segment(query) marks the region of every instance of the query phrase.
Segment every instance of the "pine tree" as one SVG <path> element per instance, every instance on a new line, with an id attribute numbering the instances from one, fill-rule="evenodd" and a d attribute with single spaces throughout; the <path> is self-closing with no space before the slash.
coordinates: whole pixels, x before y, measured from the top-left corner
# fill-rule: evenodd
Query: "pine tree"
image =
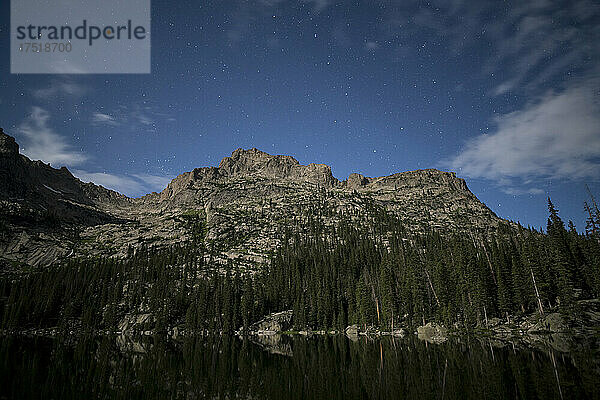
<path id="1" fill-rule="evenodd" d="M 562 306 L 567 306 L 573 303 L 573 291 L 574 287 L 573 280 L 573 273 L 574 267 L 571 253 L 567 241 L 567 232 L 561 219 L 558 214 L 558 210 L 554 206 L 549 197 L 548 199 L 548 210 L 550 214 L 548 219 L 547 230 L 550 247 L 550 251 L 554 268 L 557 272 L 558 280 L 559 298 Z"/>
<path id="2" fill-rule="evenodd" d="M 251 322 L 252 322 L 254 305 L 254 289 L 251 277 L 244 280 L 244 288 L 242 293 L 241 306 L 241 311 L 243 327 L 244 330 L 247 331 Z"/>

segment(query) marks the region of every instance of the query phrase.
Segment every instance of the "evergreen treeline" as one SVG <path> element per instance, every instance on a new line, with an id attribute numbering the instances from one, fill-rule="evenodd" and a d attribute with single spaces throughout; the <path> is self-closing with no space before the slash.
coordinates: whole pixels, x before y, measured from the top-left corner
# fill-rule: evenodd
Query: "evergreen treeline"
<path id="1" fill-rule="evenodd" d="M 0 315 L 3 329 L 58 327 L 65 330 L 80 329 L 84 331 L 103 330 L 121 330 L 120 322 L 128 313 L 136 316 L 152 314 L 152 318 L 137 325 L 137 330 L 151 330 L 159 332 L 184 324 L 191 329 L 230 332 L 240 327 L 243 322 L 247 326 L 255 315 L 247 313 L 242 319 L 242 310 L 248 307 L 248 296 L 242 296 L 242 290 L 253 291 L 251 278 L 231 273 L 231 268 L 223 268 L 226 272 L 209 268 L 203 262 L 203 253 L 195 246 L 177 246 L 161 251 L 142 249 L 137 251 L 124 260 L 105 258 L 73 261 L 61 266 L 54 266 L 17 280 L 3 280 L 0 284 L 0 291 L 5 303 Z M 257 314 L 263 311 L 253 306 Z"/>
<path id="2" fill-rule="evenodd" d="M 546 310 L 557 305 L 565 312 L 573 311 L 575 298 L 599 297 L 600 293 L 600 243 L 596 234 L 580 235 L 572 227 L 568 232 L 553 205 L 549 202 L 548 234 L 520 227 L 502 229 L 497 236 L 484 240 L 473 235 L 457 234 L 445 237 L 435 232 L 419 236 L 406 235 L 400 222 L 384 213 L 376 217 L 374 225 L 379 231 L 363 231 L 350 224 L 341 223 L 335 235 L 325 235 L 317 231 L 307 237 L 289 236 L 275 257 L 272 267 L 260 280 L 266 285 L 267 302 L 274 309 L 293 308 L 296 327 L 342 328 L 350 324 L 373 325 L 388 329 L 401 324 L 417 325 L 430 320 L 467 327 L 482 323 L 484 319 Z"/>
<path id="3" fill-rule="evenodd" d="M 137 328 L 158 331 L 181 325 L 193 330 L 230 332 L 249 325 L 271 312 L 293 309 L 295 328 L 342 329 L 352 323 L 389 329 L 399 325 L 417 325 L 430 320 L 469 328 L 493 316 L 504 318 L 519 313 L 543 312 L 558 305 L 564 313 L 576 308 L 576 298 L 600 297 L 600 234 L 596 228 L 600 215 L 594 201 L 590 207 L 590 222 L 586 234 L 577 234 L 571 222 L 568 231 L 550 200 L 547 234 L 520 227 L 504 226 L 493 236 L 485 238 L 467 234 L 441 235 L 435 232 L 419 235 L 409 234 L 398 219 L 382 210 L 374 211 L 370 224 L 358 226 L 348 217 L 340 216 L 336 227 L 326 227 L 315 219 L 308 224 L 307 232 L 284 232 L 281 248 L 273 255 L 270 267 L 253 275 L 237 270 L 231 265 L 213 266 L 203 240 L 204 228 L 196 215 L 188 216 L 195 235 L 190 243 L 162 250 L 140 249 L 121 260 L 107 258 L 76 260 L 36 272 L 0 280 L 0 320 L 4 329 L 59 327 L 68 330 L 120 330 L 126 315 L 153 315 L 137 324 Z"/>

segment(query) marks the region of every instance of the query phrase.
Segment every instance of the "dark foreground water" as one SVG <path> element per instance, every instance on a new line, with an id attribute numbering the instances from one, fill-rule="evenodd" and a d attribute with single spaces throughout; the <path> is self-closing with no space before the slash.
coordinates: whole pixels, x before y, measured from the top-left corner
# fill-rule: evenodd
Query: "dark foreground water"
<path id="1" fill-rule="evenodd" d="M 576 353 L 564 354 L 548 349 L 514 350 L 512 346 L 497 347 L 485 340 L 470 338 L 456 339 L 441 345 L 426 344 L 412 336 L 401 339 L 384 338 L 375 340 L 363 338 L 353 341 L 343 336 L 310 338 L 294 337 L 265 340 L 261 343 L 232 337 L 190 338 L 178 341 L 149 338 L 135 341 L 122 337 L 62 340 L 38 338 L 0 337 L 0 399 L 86 399 L 90 398 L 145 399 L 241 398 L 264 399 L 553 399 L 600 399 L 600 365 L 597 350 L 589 348 Z"/>

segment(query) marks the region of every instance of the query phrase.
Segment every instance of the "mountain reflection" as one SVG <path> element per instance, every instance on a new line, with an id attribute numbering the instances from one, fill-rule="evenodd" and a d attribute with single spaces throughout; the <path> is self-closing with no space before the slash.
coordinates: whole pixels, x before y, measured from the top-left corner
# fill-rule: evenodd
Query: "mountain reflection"
<path id="1" fill-rule="evenodd" d="M 570 354 L 558 353 L 551 349 L 521 349 L 476 338 L 454 339 L 440 345 L 429 344 L 413 337 L 372 339 L 364 337 L 352 340 L 342 336 L 305 338 L 284 336 L 244 339 L 228 336 L 218 336 L 177 340 L 144 337 L 135 339 L 121 336 L 64 340 L 40 338 L 3 337 L 0 348 L 0 398 L 42 398 L 69 399 L 92 398 L 139 399 L 249 398 L 256 399 L 378 399 L 384 398 L 453 399 L 508 399 L 599 398 L 595 385 L 600 378 L 598 357 L 589 349 Z"/>

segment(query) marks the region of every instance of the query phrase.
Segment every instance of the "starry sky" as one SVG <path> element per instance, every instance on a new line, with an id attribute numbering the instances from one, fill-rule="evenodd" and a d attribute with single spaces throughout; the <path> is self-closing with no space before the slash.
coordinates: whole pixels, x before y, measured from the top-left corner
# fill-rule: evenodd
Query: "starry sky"
<path id="1" fill-rule="evenodd" d="M 23 154 L 58 167 L 65 165 L 77 176 L 135 197 L 163 189 L 172 177 L 196 167 L 216 165 L 235 149 L 256 147 L 272 154 L 290 154 L 303 163 L 328 163 L 337 179 L 345 180 L 351 172 L 380 176 L 408 170 L 435 168 L 454 171 L 467 181 L 469 188 L 499 216 L 538 228 L 547 225 L 546 197 L 550 196 L 565 220 L 572 219 L 580 231 L 586 226 L 582 202 L 587 199 L 586 185 L 600 198 L 600 3 L 594 0 L 553 1 L 543 0 L 510 2 L 453 0 L 422 2 L 391 0 L 349 1 L 317 0 L 265 0 L 173 1 L 153 0 L 151 30 L 152 74 L 34 75 L 10 74 L 9 44 L 10 2 L 0 3 L 0 46 L 5 55 L 0 61 L 0 125 L 21 144 Z"/>

